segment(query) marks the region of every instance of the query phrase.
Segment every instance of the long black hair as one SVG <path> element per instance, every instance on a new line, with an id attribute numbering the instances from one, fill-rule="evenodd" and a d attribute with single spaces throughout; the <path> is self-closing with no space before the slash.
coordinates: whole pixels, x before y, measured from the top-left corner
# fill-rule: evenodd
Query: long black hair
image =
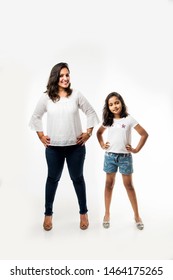
<path id="1" fill-rule="evenodd" d="M 109 94 L 108 95 L 105 100 L 104 108 L 103 109 L 103 116 L 102 114 L 103 120 L 103 125 L 106 126 L 111 126 L 113 123 L 114 115 L 109 109 L 108 102 L 110 98 L 114 96 L 117 97 L 120 102 L 121 102 L 122 106 L 122 110 L 120 114 L 120 116 L 121 118 L 129 116 L 128 115 L 127 108 L 125 103 L 122 97 L 119 93 L 115 92 L 113 92 Z"/>
<path id="2" fill-rule="evenodd" d="M 47 85 L 47 90 L 45 91 L 53 102 L 58 101 L 60 97 L 58 95 L 59 88 L 58 84 L 60 76 L 60 72 L 63 68 L 67 68 L 70 74 L 70 72 L 69 67 L 67 63 L 61 62 L 57 64 L 52 68 L 50 74 Z M 70 89 L 71 84 L 69 84 L 68 88 L 65 89 L 66 93 L 67 91 L 67 96 L 71 95 L 72 91 L 71 87 Z"/>

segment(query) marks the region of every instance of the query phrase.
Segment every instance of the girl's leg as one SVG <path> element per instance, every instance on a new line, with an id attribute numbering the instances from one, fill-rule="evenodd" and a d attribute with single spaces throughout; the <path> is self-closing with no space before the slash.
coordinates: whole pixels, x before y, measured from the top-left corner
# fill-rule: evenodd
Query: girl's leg
<path id="1" fill-rule="evenodd" d="M 104 195 L 105 199 L 105 212 L 104 221 L 107 222 L 105 221 L 109 222 L 110 218 L 110 207 L 112 196 L 113 189 L 115 182 L 115 177 L 116 173 L 106 173 L 105 191 Z"/>
<path id="2" fill-rule="evenodd" d="M 132 180 L 132 175 L 130 174 L 131 175 L 126 175 L 122 174 L 123 182 L 125 187 L 131 204 L 134 212 L 134 216 L 136 223 L 141 222 L 141 219 L 139 215 L 137 199 L 135 191 Z"/>

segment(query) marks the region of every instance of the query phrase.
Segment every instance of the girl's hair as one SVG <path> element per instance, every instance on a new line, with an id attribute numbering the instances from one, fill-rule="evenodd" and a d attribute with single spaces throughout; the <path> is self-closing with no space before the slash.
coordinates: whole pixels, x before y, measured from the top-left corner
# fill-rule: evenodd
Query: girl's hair
<path id="1" fill-rule="evenodd" d="M 59 88 L 58 84 L 60 76 L 60 72 L 63 68 L 67 68 L 70 74 L 70 72 L 69 67 L 67 63 L 62 62 L 57 64 L 52 68 L 48 81 L 47 86 L 47 90 L 45 91 L 53 102 L 57 101 L 61 98 L 58 95 Z M 67 91 L 67 96 L 71 95 L 72 91 L 71 87 L 70 89 L 71 84 L 69 84 L 68 88 L 65 89 L 66 93 Z"/>
<path id="2" fill-rule="evenodd" d="M 110 98 L 114 96 L 118 98 L 122 105 L 122 110 L 120 114 L 120 116 L 121 118 L 129 116 L 128 115 L 127 108 L 125 103 L 122 97 L 119 93 L 115 92 L 110 93 L 107 97 L 106 97 L 104 106 L 103 111 L 103 125 L 106 126 L 111 126 L 113 123 L 114 115 L 109 109 L 108 102 Z"/>

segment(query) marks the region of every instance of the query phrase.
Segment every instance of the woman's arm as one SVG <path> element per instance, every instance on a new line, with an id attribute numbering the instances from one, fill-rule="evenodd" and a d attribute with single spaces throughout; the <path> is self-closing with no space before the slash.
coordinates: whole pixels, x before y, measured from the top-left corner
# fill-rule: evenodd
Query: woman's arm
<path id="1" fill-rule="evenodd" d="M 133 128 L 138 132 L 138 133 L 141 137 L 136 147 L 137 148 L 132 148 L 131 145 L 127 144 L 129 145 L 126 145 L 126 149 L 130 152 L 134 153 L 138 153 L 144 145 L 148 137 L 148 134 L 144 128 L 138 124 Z"/>
<path id="2" fill-rule="evenodd" d="M 47 106 L 47 95 L 45 94 L 43 94 L 39 100 L 31 117 L 29 124 L 30 128 L 35 131 L 39 131 L 42 132 L 43 130 L 42 118 L 44 114 L 47 110 L 46 108 Z"/>
<path id="3" fill-rule="evenodd" d="M 78 105 L 79 107 L 83 112 L 86 116 L 87 120 L 87 125 L 86 123 L 87 129 L 87 131 L 82 133 L 81 134 L 77 139 L 77 144 L 82 145 L 84 145 L 87 140 L 89 139 L 92 134 L 93 128 L 99 123 L 99 119 L 95 111 L 91 105 L 85 97 L 79 92 L 77 92 L 78 100 Z"/>
<path id="4" fill-rule="evenodd" d="M 47 99 L 47 95 L 43 94 L 45 95 L 42 95 L 37 104 L 30 120 L 29 125 L 31 128 L 31 129 L 35 130 L 40 140 L 44 145 L 46 148 L 50 143 L 50 138 L 46 135 L 45 137 L 43 130 L 42 118 L 44 114 L 47 110 L 46 111 Z"/>
<path id="5" fill-rule="evenodd" d="M 87 120 L 87 125 L 86 123 L 87 129 L 92 129 L 90 128 L 97 126 L 95 125 L 99 124 L 99 119 L 94 109 L 87 99 L 79 92 L 77 93 L 78 97 L 78 103 L 79 107 L 83 112 L 86 116 Z"/>
<path id="6" fill-rule="evenodd" d="M 80 145 L 84 145 L 85 143 L 90 137 L 92 135 L 93 127 L 89 127 L 91 128 L 87 128 L 87 132 L 82 133 L 78 138 L 77 136 L 77 140 L 76 144 Z"/>
<path id="7" fill-rule="evenodd" d="M 50 145 L 50 137 L 46 135 L 43 135 L 45 134 L 41 131 L 38 131 L 36 132 L 40 140 L 44 145 L 46 147 Z"/>

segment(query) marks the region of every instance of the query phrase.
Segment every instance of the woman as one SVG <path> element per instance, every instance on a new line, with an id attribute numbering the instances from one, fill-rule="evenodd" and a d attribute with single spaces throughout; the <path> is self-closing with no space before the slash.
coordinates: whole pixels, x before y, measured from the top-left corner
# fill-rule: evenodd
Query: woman
<path id="1" fill-rule="evenodd" d="M 45 215 L 43 225 L 44 229 L 48 231 L 52 229 L 53 204 L 58 183 L 61 177 L 65 160 L 66 161 L 70 177 L 73 183 L 78 200 L 80 217 L 80 227 L 83 231 L 88 228 L 89 224 L 87 213 L 88 211 L 87 207 L 85 181 L 83 175 L 83 168 L 86 150 L 85 149 L 85 144 L 92 134 L 93 127 L 98 124 L 99 120 L 94 110 L 85 97 L 78 91 L 71 88 L 70 79 L 70 71 L 67 63 L 61 62 L 54 66 L 51 71 L 47 86 L 47 90 L 41 97 L 30 120 L 30 127 L 37 132 L 39 138 L 46 148 L 46 157 L 48 169 L 48 173 L 45 191 Z M 79 108 L 85 113 L 87 120 L 87 127 L 86 132 L 82 132 L 82 127 L 79 112 Z M 42 124 L 42 118 L 45 112 L 47 115 L 47 135 L 44 134 Z"/>

